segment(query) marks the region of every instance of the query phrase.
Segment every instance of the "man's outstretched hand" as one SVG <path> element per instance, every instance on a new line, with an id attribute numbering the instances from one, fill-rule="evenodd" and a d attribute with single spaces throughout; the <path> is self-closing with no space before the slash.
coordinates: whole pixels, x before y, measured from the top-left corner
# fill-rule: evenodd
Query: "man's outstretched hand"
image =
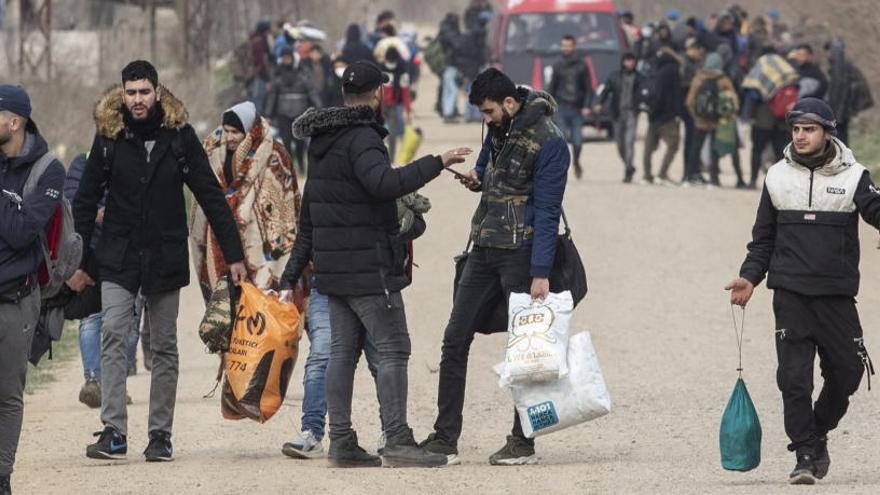
<path id="1" fill-rule="evenodd" d="M 441 160 L 444 167 L 448 167 L 455 164 L 462 163 L 465 161 L 466 157 L 472 153 L 472 149 L 464 147 L 462 148 L 457 148 L 450 150 L 446 152 L 441 155 Z"/>
<path id="2" fill-rule="evenodd" d="M 753 294 L 754 286 L 751 282 L 744 278 L 739 277 L 728 284 L 724 289 L 731 292 L 731 296 L 730 300 L 731 304 L 737 305 L 745 307 Z"/>

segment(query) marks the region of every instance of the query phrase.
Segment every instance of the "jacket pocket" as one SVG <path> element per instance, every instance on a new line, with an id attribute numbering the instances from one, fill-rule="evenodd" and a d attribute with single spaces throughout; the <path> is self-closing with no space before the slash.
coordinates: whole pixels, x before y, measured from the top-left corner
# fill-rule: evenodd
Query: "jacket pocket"
<path id="1" fill-rule="evenodd" d="M 188 270 L 188 265 L 189 261 L 187 240 L 186 238 L 168 237 L 163 236 L 161 247 L 159 251 L 159 258 L 156 262 L 156 270 L 159 275 L 165 277 L 186 274 Z"/>
<path id="2" fill-rule="evenodd" d="M 125 237 L 119 237 L 110 235 L 105 232 L 99 242 L 96 254 L 97 259 L 101 268 L 117 272 L 122 270 L 129 243 L 129 239 Z"/>
<path id="3" fill-rule="evenodd" d="M 798 276 L 810 276 L 838 278 L 847 276 L 846 265 L 846 231 L 851 220 L 851 214 L 843 213 L 792 211 L 781 211 L 778 218 L 776 244 L 771 263 L 771 271 Z"/>

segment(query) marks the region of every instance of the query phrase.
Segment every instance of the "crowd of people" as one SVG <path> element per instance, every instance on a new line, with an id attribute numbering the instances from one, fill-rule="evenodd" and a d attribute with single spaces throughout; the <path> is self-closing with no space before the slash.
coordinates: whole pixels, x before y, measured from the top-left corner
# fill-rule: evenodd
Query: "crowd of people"
<path id="1" fill-rule="evenodd" d="M 413 241 L 425 232 L 430 201 L 416 192 L 452 165 L 464 162 L 473 151 L 460 147 L 394 168 L 394 135 L 410 118 L 419 54 L 398 33 L 393 13 L 383 12 L 368 37 L 354 24 L 331 60 L 316 41 L 323 35 L 310 23 L 282 24 L 277 35 L 262 21 L 247 42 L 247 98 L 217 115 L 217 128 L 201 140 L 189 122 L 186 107 L 161 81 L 152 63 L 138 59 L 122 68 L 120 83 L 102 94 L 94 110 L 96 129 L 91 149 L 65 171 L 34 123 L 29 94 L 20 86 L 0 85 L 0 331 L 0 495 L 11 494 L 10 478 L 21 428 L 27 360 L 42 309 L 59 303 L 86 306 L 79 329 L 85 379 L 81 401 L 100 409 L 101 430 L 85 452 L 90 459 L 123 459 L 128 450 L 126 378 L 133 373 L 140 319 L 144 317 L 144 366 L 152 372 L 146 461 L 170 461 L 178 376 L 177 321 L 181 290 L 190 280 L 190 252 L 205 300 L 224 276 L 237 285 L 246 280 L 307 312 L 310 349 L 305 365 L 301 428 L 296 438 L 281 447 L 284 455 L 301 459 L 323 458 L 325 429 L 330 440 L 327 458 L 336 467 L 432 467 L 459 463 L 468 356 L 486 307 L 518 291 L 539 300 L 549 295 L 569 167 L 581 177 L 580 120 L 590 112 L 610 112 L 627 183 L 635 176 L 633 145 L 639 113 L 646 112 L 649 120 L 643 180 L 647 183 L 667 182 L 684 121 L 685 184 L 719 183 L 718 159 L 730 154 L 738 171 L 737 117 L 752 121 L 752 175 L 748 183 L 739 171 L 738 187 L 755 187 L 764 148 L 771 145 L 779 163 L 768 171 L 749 254 L 739 275 L 729 286 L 732 303 L 744 305 L 769 271 L 768 287 L 777 291 L 777 344 L 787 432 L 797 457 L 792 483 L 814 482 L 828 473 L 827 435 L 837 426 L 869 363 L 853 299 L 858 289 L 858 214 L 880 229 L 880 193 L 846 144 L 847 121 L 872 102 L 858 70 L 844 56 L 841 42 L 832 41 L 830 78 L 816 65 L 812 47 L 803 43 L 782 52 L 739 8 L 720 13 L 710 29 L 694 18 L 647 33 L 623 15 L 625 31 L 639 51 L 622 55 L 620 67 L 594 96 L 580 81 L 587 69 L 573 59 L 574 40 L 562 38 L 563 58 L 554 67 L 547 92 L 517 85 L 499 69 L 453 65 L 438 96 L 445 111 L 447 82 L 467 86 L 468 104 L 488 127 L 474 167 L 458 177 L 465 189 L 480 196 L 442 345 L 435 430 L 418 443 L 407 421 L 407 369 L 411 346 L 401 292 L 412 283 Z M 73 225 L 83 244 L 82 262 L 67 282 L 63 301 L 40 301 L 46 226 L 54 225 L 62 195 L 71 201 Z M 375 380 L 382 429 L 375 456 L 364 449 L 351 422 L 354 370 L 362 353 Z M 493 466 L 537 463 L 534 439 L 525 436 L 517 413 L 504 446 L 488 459 Z M 475 0 L 465 14 L 465 32 L 456 32 L 448 16 L 450 47 L 483 32 L 492 13 L 487 2 Z M 811 403 L 812 362 L 817 348 L 827 385 L 815 406 Z M 650 158 L 662 142 L 667 148 L 655 178 Z M 778 117 L 776 94 L 792 98 Z M 46 169 L 32 181 L 28 174 L 42 161 Z M 183 185 L 194 193 L 189 211 Z M 297 177 L 308 177 L 301 193 Z"/>
<path id="2" fill-rule="evenodd" d="M 417 95 L 416 88 L 420 71 L 420 51 L 413 32 L 404 29 L 393 11 L 385 10 L 378 14 L 373 30 L 368 32 L 357 23 L 347 26 L 344 39 L 328 45 L 327 33 L 310 21 L 302 20 L 297 22 L 261 20 L 246 41 L 231 54 L 230 66 L 234 81 L 240 88 L 239 94 L 255 104 L 257 111 L 268 119 L 271 126 L 278 132 L 286 147 L 294 156 L 297 169 L 302 175 L 306 168 L 306 142 L 293 136 L 291 123 L 309 108 L 325 108 L 342 106 L 342 74 L 347 66 L 358 61 L 370 61 L 378 64 L 390 77 L 385 95 L 385 117 L 390 134 L 386 141 L 392 157 L 396 157 L 397 146 L 403 135 L 405 126 L 412 121 L 412 103 Z"/>
<path id="3" fill-rule="evenodd" d="M 568 39 L 561 40 L 562 60 L 553 67 L 553 81 L 548 88 L 560 104 L 557 122 L 567 133 L 575 154 L 575 172 L 580 175 L 579 153 L 581 146 L 579 111 L 583 115 L 608 113 L 614 121 L 612 132 L 624 167 L 624 182 L 631 182 L 636 175 L 635 132 L 641 113 L 649 120 L 642 162 L 641 182 L 647 184 L 720 185 L 719 161 L 729 155 L 738 188 L 757 189 L 759 176 L 767 163 L 778 161 L 790 139 L 784 113 L 798 98 L 813 97 L 827 100 L 838 119 L 837 135 L 846 144 L 851 119 L 874 104 L 863 74 L 845 54 L 845 44 L 837 38 L 817 47 L 794 37 L 775 9 L 752 19 L 744 9 L 735 5 L 704 20 L 697 17 L 683 18 L 678 10 L 669 10 L 665 19 L 638 27 L 631 12 L 622 13 L 619 17 L 632 49 L 621 56 L 620 66 L 599 87 L 599 92 L 582 97 L 582 89 L 555 83 L 556 79 L 579 78 L 584 68 Z M 746 129 L 750 127 L 750 170 L 744 172 L 740 155 Z M 681 150 L 685 165 L 681 176 L 670 176 L 670 165 Z M 652 158 L 662 142 L 665 148 L 658 173 L 654 173 Z"/>

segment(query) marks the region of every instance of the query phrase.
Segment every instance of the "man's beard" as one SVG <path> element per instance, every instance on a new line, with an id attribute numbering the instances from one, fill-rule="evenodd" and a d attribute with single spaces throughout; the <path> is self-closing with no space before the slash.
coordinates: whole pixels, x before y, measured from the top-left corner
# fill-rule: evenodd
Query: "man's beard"
<path id="1" fill-rule="evenodd" d="M 502 107 L 502 119 L 500 123 L 492 123 L 492 125 L 501 130 L 505 130 L 509 129 L 513 119 L 513 117 L 506 109 Z"/>

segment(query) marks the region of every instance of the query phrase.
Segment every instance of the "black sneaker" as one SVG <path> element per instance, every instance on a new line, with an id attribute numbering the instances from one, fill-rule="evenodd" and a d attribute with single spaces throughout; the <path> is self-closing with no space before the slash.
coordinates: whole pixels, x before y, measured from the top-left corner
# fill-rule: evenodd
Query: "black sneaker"
<path id="1" fill-rule="evenodd" d="M 491 465 L 501 466 L 524 465 L 530 465 L 537 464 L 537 457 L 535 454 L 534 446 L 529 444 L 525 439 L 508 435 L 506 445 L 490 457 L 489 461 Z"/>
<path id="2" fill-rule="evenodd" d="M 362 448 L 358 444 L 356 433 L 352 432 L 351 436 L 347 438 L 334 441 L 331 439 L 327 457 L 329 464 L 333 467 L 346 468 L 382 467 L 382 460 L 377 456 L 369 454 Z"/>
<path id="3" fill-rule="evenodd" d="M 825 477 L 829 471 L 831 460 L 828 452 L 827 443 L 828 441 L 827 436 L 823 436 L 818 439 L 816 446 L 814 463 L 815 465 L 815 476 L 817 479 L 821 479 Z"/>
<path id="4" fill-rule="evenodd" d="M 163 431 L 150 432 L 150 440 L 148 445 L 144 452 L 145 457 L 147 462 L 167 462 L 173 460 L 172 453 L 171 434 Z"/>
<path id="5" fill-rule="evenodd" d="M 10 476 L 12 475 L 6 475 L 4 476 L 0 476 L 0 495 L 11 495 L 11 491 Z"/>
<path id="6" fill-rule="evenodd" d="M 462 462 L 458 456 L 458 451 L 457 446 L 437 437 L 436 433 L 432 433 L 418 445 L 431 453 L 442 454 L 447 456 L 447 465 L 458 465 Z"/>
<path id="7" fill-rule="evenodd" d="M 797 456 L 797 463 L 789 478 L 789 484 L 796 485 L 813 485 L 816 481 L 816 474 L 815 456 L 811 453 L 799 453 Z"/>
<path id="8" fill-rule="evenodd" d="M 406 433 L 395 438 L 388 438 L 381 456 L 383 466 L 396 468 L 409 467 L 439 467 L 447 465 L 447 456 L 444 454 L 431 452 L 416 443 L 411 430 L 407 430 Z"/>
<path id="9" fill-rule="evenodd" d="M 94 459 L 113 459 L 117 460 L 126 458 L 127 450 L 127 438 L 111 426 L 106 426 L 103 431 L 94 433 L 99 438 L 97 442 L 88 446 L 86 452 L 87 457 Z"/>

